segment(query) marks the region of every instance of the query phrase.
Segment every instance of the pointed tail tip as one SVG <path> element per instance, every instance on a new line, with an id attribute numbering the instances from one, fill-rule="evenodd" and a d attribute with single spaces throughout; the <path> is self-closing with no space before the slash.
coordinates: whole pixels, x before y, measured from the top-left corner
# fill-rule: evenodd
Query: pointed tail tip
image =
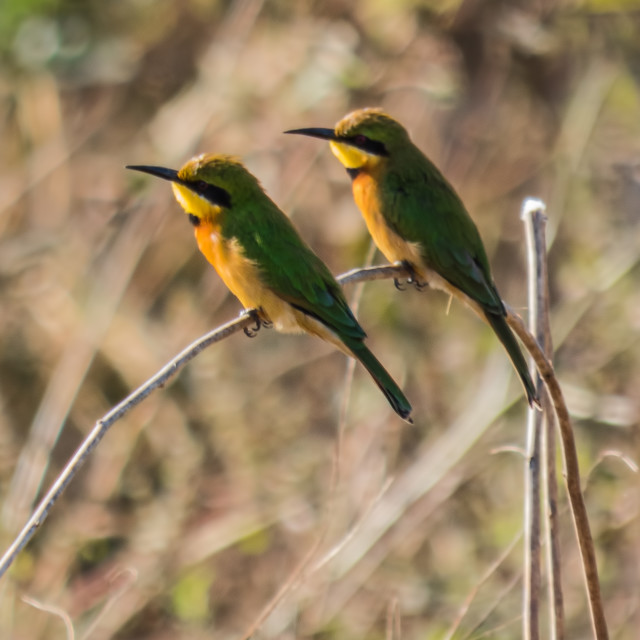
<path id="1" fill-rule="evenodd" d="M 543 411 L 542 405 L 539 396 L 536 394 L 528 394 L 528 401 L 530 408 L 534 409 L 541 412 Z"/>
<path id="2" fill-rule="evenodd" d="M 413 419 L 411 416 L 412 410 L 412 406 L 407 402 L 400 403 L 393 401 L 391 405 L 396 414 L 409 424 L 413 425 L 414 423 Z"/>
<path id="3" fill-rule="evenodd" d="M 414 424 L 411 415 L 413 408 L 401 389 L 372 353 L 366 346 L 362 340 L 358 340 L 356 344 L 347 345 L 350 350 L 352 356 L 356 358 L 363 365 L 387 400 L 390 406 L 397 415 L 409 424 Z"/>
<path id="4" fill-rule="evenodd" d="M 543 411 L 540 397 L 539 388 L 532 380 L 531 375 L 526 377 L 522 377 L 522 381 L 528 404 L 531 409 L 535 409 L 539 411 Z"/>
<path id="5" fill-rule="evenodd" d="M 411 416 L 413 409 L 411 405 L 399 388 L 395 390 L 380 385 L 380 389 L 382 390 L 394 412 L 408 424 L 413 424 L 413 420 Z"/>

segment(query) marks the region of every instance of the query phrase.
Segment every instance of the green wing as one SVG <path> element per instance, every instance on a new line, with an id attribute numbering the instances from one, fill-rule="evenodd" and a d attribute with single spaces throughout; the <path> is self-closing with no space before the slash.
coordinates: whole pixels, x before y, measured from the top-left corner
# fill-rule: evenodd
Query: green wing
<path id="1" fill-rule="evenodd" d="M 362 340 L 366 335 L 354 316 L 348 305 L 341 288 L 327 267 L 304 242 L 288 218 L 265 196 L 264 200 L 243 212 L 242 219 L 237 221 L 237 213 L 230 212 L 224 231 L 225 235 L 234 236 L 240 241 L 248 258 L 260 265 L 264 284 L 285 301 L 323 323 L 344 341 L 351 339 Z"/>
<path id="2" fill-rule="evenodd" d="M 400 235 L 406 239 L 420 244 L 426 264 L 457 288 L 479 303 L 485 310 L 496 313 L 504 313 L 502 302 L 493 282 L 487 257 L 478 230 L 459 197 L 437 168 L 425 156 L 421 155 L 413 159 L 410 170 L 389 171 L 383 186 L 384 214 L 391 227 Z"/>

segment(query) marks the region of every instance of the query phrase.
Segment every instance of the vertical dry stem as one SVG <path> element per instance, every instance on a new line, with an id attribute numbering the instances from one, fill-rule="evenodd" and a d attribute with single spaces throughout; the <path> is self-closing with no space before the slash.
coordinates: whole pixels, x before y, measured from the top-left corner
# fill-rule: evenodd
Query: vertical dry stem
<path id="1" fill-rule="evenodd" d="M 526 328 L 521 318 L 509 308 L 507 308 L 507 322 L 518 336 L 533 359 L 550 395 L 557 418 L 561 437 L 565 476 L 569 501 L 581 555 L 587 590 L 594 635 L 597 640 L 607 640 L 608 634 L 600 590 L 594 545 L 586 508 L 581 489 L 578 459 L 572 425 L 563 394 L 552 365 L 547 359 L 535 339 Z"/>
<path id="2" fill-rule="evenodd" d="M 527 418 L 527 429 L 524 486 L 524 551 L 523 566 L 524 570 L 523 591 L 523 639 L 528 640 L 539 640 L 539 611 L 541 576 L 540 549 L 540 473 L 542 413 L 530 407 Z M 524 202 L 521 216 L 525 225 L 528 263 L 528 288 L 529 326 L 539 340 L 540 336 L 540 328 L 544 322 L 543 316 L 546 311 L 543 298 L 544 287 L 541 264 L 547 256 L 540 253 L 536 244 L 533 218 L 536 212 L 542 212 L 544 205 L 538 201 L 528 199 Z M 540 377 L 536 374 L 537 395 L 541 396 L 542 386 Z"/>
<path id="3" fill-rule="evenodd" d="M 547 394 L 541 394 L 543 413 L 536 416 L 542 430 L 542 449 L 540 463 L 544 462 L 544 472 L 542 476 L 544 503 L 547 507 L 545 525 L 547 579 L 549 598 L 549 640 L 564 640 L 564 613 L 561 572 L 558 512 L 557 506 L 558 492 L 556 469 L 556 445 L 554 412 Z M 530 276 L 532 276 L 531 259 L 535 259 L 536 312 L 535 335 L 547 358 L 551 360 L 553 349 L 551 335 L 546 240 L 546 227 L 545 204 L 536 200 L 526 200 L 523 209 L 523 216 L 527 232 L 527 244 L 530 257 Z M 538 376 L 538 386 L 540 391 L 541 381 Z"/>

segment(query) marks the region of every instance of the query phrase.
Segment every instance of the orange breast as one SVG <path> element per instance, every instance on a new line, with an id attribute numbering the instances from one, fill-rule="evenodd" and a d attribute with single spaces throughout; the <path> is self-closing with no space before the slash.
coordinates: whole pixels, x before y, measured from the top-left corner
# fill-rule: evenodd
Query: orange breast
<path id="1" fill-rule="evenodd" d="M 214 267 L 225 284 L 247 309 L 253 308 L 259 309 L 264 317 L 274 323 L 276 329 L 286 332 L 297 333 L 307 331 L 344 348 L 328 329 L 312 318 L 303 314 L 281 298 L 263 283 L 261 272 L 257 264 L 245 255 L 242 245 L 234 238 L 225 238 L 217 225 L 209 221 L 203 221 L 195 229 L 195 234 L 200 251 Z"/>
<path id="2" fill-rule="evenodd" d="M 218 226 L 210 222 L 202 221 L 199 226 L 195 227 L 195 236 L 200 250 L 207 259 L 213 266 L 225 284 L 246 308 L 259 307 L 263 297 L 262 292 L 263 288 L 257 266 L 245 256 L 244 252 L 237 240 L 225 238 L 221 235 Z"/>
<path id="3" fill-rule="evenodd" d="M 368 229 L 376 245 L 390 262 L 407 261 L 413 265 L 416 270 L 421 271 L 422 262 L 418 244 L 406 240 L 393 231 L 386 222 L 382 212 L 382 203 L 379 197 L 375 177 L 371 173 L 362 171 L 354 180 L 352 184 L 354 199 L 364 218 Z"/>

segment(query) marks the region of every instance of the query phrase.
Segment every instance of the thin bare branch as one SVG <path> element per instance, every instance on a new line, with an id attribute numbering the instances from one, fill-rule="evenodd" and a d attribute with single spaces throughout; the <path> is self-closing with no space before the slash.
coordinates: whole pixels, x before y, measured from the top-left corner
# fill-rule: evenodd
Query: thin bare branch
<path id="1" fill-rule="evenodd" d="M 520 317 L 506 306 L 508 323 L 518 336 L 532 357 L 551 397 L 558 419 L 562 437 L 568 492 L 581 552 L 589 597 L 592 618 L 597 640 L 605 640 L 608 635 L 600 593 L 595 555 L 586 509 L 581 491 L 578 461 L 570 418 L 562 392 L 552 366 L 534 338 L 526 328 Z M 5 573 L 21 549 L 26 545 L 78 470 L 112 425 L 157 388 L 165 384 L 177 371 L 205 348 L 255 323 L 254 317 L 249 313 L 215 329 L 193 343 L 139 388 L 97 422 L 95 426 L 42 500 L 23 529 L 0 560 L 0 577 Z M 353 270 L 337 278 L 341 284 L 408 276 L 403 266 L 385 265 L 384 266 Z"/>
<path id="2" fill-rule="evenodd" d="M 462 621 L 468 612 L 473 602 L 483 585 L 497 572 L 516 546 L 520 541 L 523 533 L 519 532 L 508 546 L 504 548 L 502 552 L 494 562 L 486 569 L 484 573 L 476 583 L 471 590 L 457 613 L 456 617 L 448 630 L 444 636 L 444 640 L 452 640 L 459 629 Z"/>
<path id="3" fill-rule="evenodd" d="M 387 607 L 386 618 L 386 640 L 401 640 L 401 616 L 399 610 L 398 596 L 394 596 L 390 600 Z"/>
<path id="4" fill-rule="evenodd" d="M 72 457 L 0 560 L 0 578 L 5 574 L 17 555 L 31 539 L 67 486 L 75 476 L 90 454 L 97 446 L 111 426 L 142 401 L 155 389 L 163 386 L 186 364 L 206 348 L 255 323 L 255 315 L 249 310 L 236 319 L 216 328 L 192 343 L 158 372 L 96 422 L 95 426 Z M 390 265 L 353 270 L 337 278 L 341 285 L 400 276 L 406 273 L 404 268 Z"/>
<path id="5" fill-rule="evenodd" d="M 336 545 L 330 549 L 320 558 L 316 559 L 318 552 L 328 533 L 331 519 L 325 519 L 325 524 L 302 559 L 287 578 L 281 587 L 243 634 L 242 640 L 249 640 L 264 623 L 282 601 L 306 578 L 317 572 L 332 560 L 335 556 L 355 535 L 364 521 L 389 488 L 392 482 L 391 477 L 384 485 L 358 520 Z M 331 512 L 332 500 L 329 500 L 327 512 Z M 336 483 L 332 482 L 332 492 Z"/>
<path id="6" fill-rule="evenodd" d="M 62 471 L 31 516 L 19 534 L 0 560 L 0 577 L 3 576 L 17 555 L 30 540 L 66 487 L 76 474 L 89 455 L 97 446 L 111 426 L 142 401 L 155 389 L 164 385 L 187 363 L 207 347 L 255 323 L 254 317 L 250 314 L 244 314 L 238 318 L 223 325 L 206 334 L 191 344 L 157 373 L 95 423 L 94 427 Z"/>
<path id="7" fill-rule="evenodd" d="M 282 585 L 278 591 L 263 609 L 242 636 L 242 640 L 250 640 L 271 614 L 288 594 L 297 586 L 305 571 L 316 554 L 326 533 L 326 528 L 320 534 L 314 541 L 309 549 Z"/>
<path id="8" fill-rule="evenodd" d="M 65 627 L 67 640 L 75 640 L 75 633 L 72 621 L 68 613 L 61 608 L 54 605 L 45 604 L 28 596 L 22 596 L 23 602 L 37 609 L 54 615 L 61 619 Z"/>

